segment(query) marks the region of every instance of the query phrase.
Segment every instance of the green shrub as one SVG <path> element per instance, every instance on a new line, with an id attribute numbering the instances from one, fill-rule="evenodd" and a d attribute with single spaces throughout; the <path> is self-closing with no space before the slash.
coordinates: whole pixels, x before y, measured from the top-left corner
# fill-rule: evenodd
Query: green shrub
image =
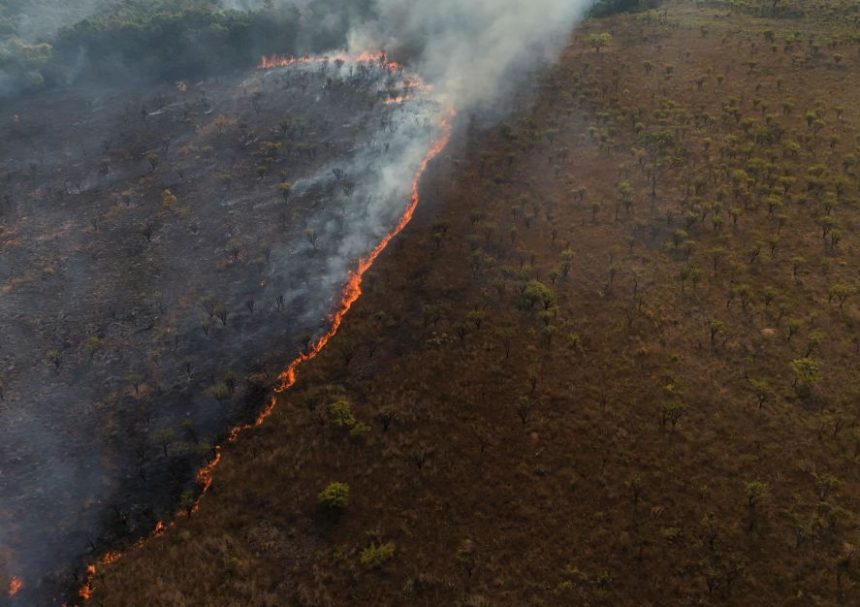
<path id="1" fill-rule="evenodd" d="M 317 504 L 324 510 L 331 512 L 342 512 L 348 506 L 349 500 L 350 488 L 348 484 L 337 482 L 330 482 L 317 496 Z"/>
<path id="2" fill-rule="evenodd" d="M 329 420 L 334 426 L 347 433 L 350 438 L 356 440 L 362 440 L 371 429 L 368 425 L 357 420 L 352 412 L 351 405 L 347 399 L 340 399 L 328 405 L 327 416 Z"/>
<path id="3" fill-rule="evenodd" d="M 356 420 L 351 410 L 351 404 L 345 399 L 340 399 L 328 405 L 327 416 L 329 420 L 334 426 L 347 430 L 351 430 L 356 424 Z"/>
<path id="4" fill-rule="evenodd" d="M 359 560 L 361 566 L 372 569 L 380 567 L 387 561 L 391 559 L 395 551 L 395 544 L 391 541 L 379 544 L 374 543 L 360 551 Z"/>

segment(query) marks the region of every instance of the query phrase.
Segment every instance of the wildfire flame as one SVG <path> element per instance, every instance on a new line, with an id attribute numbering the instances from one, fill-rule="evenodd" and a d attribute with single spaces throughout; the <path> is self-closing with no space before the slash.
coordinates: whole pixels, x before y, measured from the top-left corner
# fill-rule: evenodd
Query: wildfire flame
<path id="1" fill-rule="evenodd" d="M 352 55 L 346 53 L 336 53 L 325 56 L 314 56 L 290 57 L 274 55 L 262 58 L 258 68 L 263 70 L 296 65 L 310 65 L 327 64 L 331 62 L 370 63 L 377 63 L 382 67 L 391 72 L 398 72 L 404 68 L 400 63 L 389 60 L 385 52 L 367 53 Z"/>
<path id="2" fill-rule="evenodd" d="M 91 599 L 94 588 L 93 589 L 92 580 L 96 573 L 96 564 L 91 564 L 86 567 L 85 574 L 86 572 L 87 581 L 81 589 L 79 590 L 78 595 L 81 599 L 86 600 Z"/>
<path id="3" fill-rule="evenodd" d="M 262 57 L 257 67 L 261 70 L 268 70 L 299 65 L 328 65 L 333 62 L 376 65 L 392 74 L 402 72 L 403 67 L 400 63 L 390 60 L 384 52 L 378 53 L 366 53 L 355 55 L 344 53 L 337 53 L 327 56 L 316 56 L 290 57 L 274 55 L 267 57 Z M 402 82 L 406 92 L 402 94 L 385 99 L 384 104 L 401 104 L 413 100 L 417 97 L 409 91 L 415 91 L 427 94 L 432 91 L 432 87 L 415 75 L 402 77 Z"/>
<path id="4" fill-rule="evenodd" d="M 383 102 L 387 105 L 398 104 L 406 103 L 415 99 L 415 95 L 402 95 L 402 96 L 388 98 Z"/>
<path id="5" fill-rule="evenodd" d="M 298 367 L 316 357 L 336 334 L 349 310 L 362 294 L 361 286 L 364 275 L 389 244 L 412 220 L 420 198 L 419 190 L 421 179 L 431 161 L 443 151 L 449 142 L 452 130 L 452 122 L 457 113 L 450 108 L 440 123 L 441 133 L 422 159 L 412 181 L 410 200 L 398 223 L 377 244 L 369 253 L 358 261 L 356 268 L 349 273 L 347 282 L 343 289 L 338 308 L 329 318 L 329 328 L 313 345 L 310 349 L 300 354 L 279 374 L 274 393 L 281 394 L 296 383 Z M 334 60 L 360 62 L 376 62 L 390 71 L 402 70 L 401 64 L 388 60 L 385 53 L 352 56 L 345 54 L 336 54 L 325 57 L 301 57 L 297 58 L 277 57 L 263 58 L 257 69 L 269 69 L 300 64 L 318 64 Z M 195 477 L 201 492 L 188 512 L 196 512 L 203 497 L 212 485 L 214 472 L 222 460 L 222 445 L 217 445 L 209 462 L 198 470 Z M 98 565 L 108 565 L 120 560 L 125 553 L 107 552 L 97 562 L 86 566 L 86 582 L 78 592 L 79 599 L 89 600 L 95 591 L 93 583 Z M 230 429 L 227 435 L 227 443 L 235 443 L 241 434 L 264 423 L 278 405 L 277 396 L 273 395 L 266 406 L 252 423 L 241 424 Z M 166 522 L 158 521 L 150 535 L 135 542 L 131 549 L 141 546 L 150 538 L 159 536 L 175 525 L 175 521 Z M 431 90 L 417 79 L 409 79 L 410 86 L 422 90 Z M 389 99 L 386 103 L 402 103 L 412 98 L 404 97 Z"/>
<path id="6" fill-rule="evenodd" d="M 23 580 L 20 578 L 13 576 L 10 580 L 8 586 L 8 596 L 13 597 L 17 594 L 23 589 L 24 585 Z"/>

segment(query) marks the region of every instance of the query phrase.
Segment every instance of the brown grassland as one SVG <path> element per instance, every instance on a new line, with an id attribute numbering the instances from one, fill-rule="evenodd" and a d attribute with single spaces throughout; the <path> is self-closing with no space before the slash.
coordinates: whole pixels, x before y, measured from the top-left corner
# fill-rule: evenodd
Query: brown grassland
<path id="1" fill-rule="evenodd" d="M 858 255 L 860 251 L 860 42 L 852 3 L 831 2 L 819 15 L 771 17 L 768 2 L 668 2 L 661 10 L 589 21 L 579 30 L 558 64 L 542 73 L 527 96 L 533 101 L 499 124 L 468 124 L 427 175 L 418 216 L 366 276 L 364 294 L 327 350 L 299 370 L 299 380 L 266 424 L 229 447 L 198 512 L 99 572 L 91 604 L 100 606 L 593 605 L 860 605 L 860 423 Z M 323 508 L 317 495 L 332 481 L 349 485 L 348 503 Z M 613 38 L 604 48 L 592 46 L 590 35 L 606 32 Z"/>

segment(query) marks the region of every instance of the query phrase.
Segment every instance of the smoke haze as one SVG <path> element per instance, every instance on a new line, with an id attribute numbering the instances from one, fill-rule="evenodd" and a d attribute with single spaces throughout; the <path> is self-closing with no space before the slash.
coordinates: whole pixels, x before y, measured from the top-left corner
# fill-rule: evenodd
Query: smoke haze
<path id="1" fill-rule="evenodd" d="M 109 0 L 67 0 L 63 1 L 45 0 L 29 0 L 18 4 L 17 13 L 12 18 L 16 36 L 26 41 L 33 41 L 49 37 L 62 27 L 76 23 L 110 7 L 113 3 Z M 15 10 L 14 6 L 5 10 Z"/>

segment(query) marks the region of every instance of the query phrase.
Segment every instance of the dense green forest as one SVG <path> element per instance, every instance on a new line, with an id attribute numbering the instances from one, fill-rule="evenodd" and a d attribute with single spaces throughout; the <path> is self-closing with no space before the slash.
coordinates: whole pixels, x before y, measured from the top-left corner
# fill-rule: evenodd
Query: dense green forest
<path id="1" fill-rule="evenodd" d="M 0 7 L 0 95 L 65 84 L 79 79 L 166 79 L 200 77 L 254 64 L 263 54 L 313 52 L 342 45 L 352 19 L 369 16 L 372 4 L 367 0 L 349 4 L 346 8 L 330 0 L 315 0 L 299 9 L 288 4 L 268 5 L 253 11 L 224 10 L 218 0 L 118 0 L 92 5 L 93 11 L 80 20 L 69 21 L 82 13 L 63 11 L 62 4 L 32 0 L 14 0 Z M 57 22 L 58 30 L 46 35 L 25 38 L 20 31 L 28 15 L 38 14 L 41 20 Z"/>

